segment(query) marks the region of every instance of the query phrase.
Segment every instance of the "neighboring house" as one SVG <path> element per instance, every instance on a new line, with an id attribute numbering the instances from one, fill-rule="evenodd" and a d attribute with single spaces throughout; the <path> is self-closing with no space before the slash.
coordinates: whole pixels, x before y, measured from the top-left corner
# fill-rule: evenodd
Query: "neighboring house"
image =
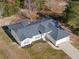
<path id="1" fill-rule="evenodd" d="M 30 44 L 35 41 L 43 39 L 44 41 L 46 36 L 53 44 L 57 46 L 57 45 L 62 43 L 66 41 L 69 41 L 69 36 L 70 38 L 69 34 L 60 27 L 57 22 L 52 19 L 43 19 L 41 20 L 40 20 L 33 22 L 30 23 L 26 21 L 11 25 L 7 26 L 9 31 L 15 39 L 21 46 L 22 47 L 23 47 Z"/>

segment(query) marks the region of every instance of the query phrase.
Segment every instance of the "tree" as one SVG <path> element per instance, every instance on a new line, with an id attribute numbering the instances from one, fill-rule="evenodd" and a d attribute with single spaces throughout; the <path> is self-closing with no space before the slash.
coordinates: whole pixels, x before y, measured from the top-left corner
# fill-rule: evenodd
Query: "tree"
<path id="1" fill-rule="evenodd" d="M 78 1 L 71 1 L 69 4 L 69 6 L 68 4 L 63 14 L 63 18 L 66 23 L 67 21 L 67 24 L 70 24 L 68 25 L 72 27 L 75 28 L 78 22 L 79 10 L 78 12 L 79 8 L 78 10 L 79 4 L 76 2 Z"/>
<path id="2" fill-rule="evenodd" d="M 15 4 L 9 3 L 10 2 L 5 3 L 3 16 L 10 16 L 17 13 L 19 9 L 20 3 L 20 1 L 18 0 L 16 0 Z"/>

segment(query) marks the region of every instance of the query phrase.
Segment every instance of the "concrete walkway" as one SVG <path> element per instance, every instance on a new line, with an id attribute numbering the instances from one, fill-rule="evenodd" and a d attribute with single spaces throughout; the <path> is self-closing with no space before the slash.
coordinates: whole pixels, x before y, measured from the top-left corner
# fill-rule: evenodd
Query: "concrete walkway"
<path id="1" fill-rule="evenodd" d="M 62 50 L 69 56 L 73 59 L 79 59 L 79 50 L 74 47 L 73 45 L 68 42 L 65 42 L 61 44 L 60 43 L 59 48 L 61 48 L 61 50 Z"/>

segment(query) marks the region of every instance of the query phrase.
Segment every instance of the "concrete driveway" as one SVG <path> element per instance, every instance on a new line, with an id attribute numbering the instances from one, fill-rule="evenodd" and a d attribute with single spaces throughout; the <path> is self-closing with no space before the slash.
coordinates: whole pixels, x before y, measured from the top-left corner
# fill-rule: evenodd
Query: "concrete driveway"
<path id="1" fill-rule="evenodd" d="M 79 50 L 74 47 L 70 42 L 65 42 L 61 44 L 60 43 L 59 48 L 61 48 L 61 50 L 62 50 L 73 59 L 79 59 Z"/>

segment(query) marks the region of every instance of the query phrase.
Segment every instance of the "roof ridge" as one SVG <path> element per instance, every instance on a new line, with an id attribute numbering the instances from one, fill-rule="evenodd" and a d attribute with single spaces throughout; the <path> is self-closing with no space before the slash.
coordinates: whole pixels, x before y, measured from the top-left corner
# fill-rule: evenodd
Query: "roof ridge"
<path id="1" fill-rule="evenodd" d="M 58 39 L 59 28 L 57 28 L 57 35 L 56 39 Z"/>

